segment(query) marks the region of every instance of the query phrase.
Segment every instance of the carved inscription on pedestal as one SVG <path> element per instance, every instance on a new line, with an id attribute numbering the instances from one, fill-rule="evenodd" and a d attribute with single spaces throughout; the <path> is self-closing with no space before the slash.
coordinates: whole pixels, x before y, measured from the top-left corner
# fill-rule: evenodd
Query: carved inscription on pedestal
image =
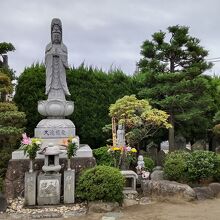
<path id="1" fill-rule="evenodd" d="M 59 190 L 60 186 L 59 185 L 59 181 L 55 179 L 54 180 L 50 179 L 52 180 L 41 180 L 40 183 L 39 197 L 51 197 L 58 196 L 59 194 Z"/>

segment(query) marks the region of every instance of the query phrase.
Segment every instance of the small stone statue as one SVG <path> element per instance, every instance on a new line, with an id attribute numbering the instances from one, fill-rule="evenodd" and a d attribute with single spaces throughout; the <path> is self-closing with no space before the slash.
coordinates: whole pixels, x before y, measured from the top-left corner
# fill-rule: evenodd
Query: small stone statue
<path id="1" fill-rule="evenodd" d="M 139 155 L 138 157 L 137 168 L 136 166 L 137 174 L 141 174 L 144 169 L 145 169 L 145 165 L 144 160 L 142 155 Z"/>
<path id="2" fill-rule="evenodd" d="M 124 147 L 126 145 L 125 138 L 125 131 L 123 125 L 119 124 L 118 126 L 117 135 L 117 146 L 120 147 Z"/>
<path id="3" fill-rule="evenodd" d="M 67 53 L 67 47 L 63 44 L 62 39 L 62 25 L 60 19 L 56 18 L 55 17 L 52 21 L 51 26 L 51 41 L 46 47 L 45 55 L 46 75 L 46 90 L 45 94 L 48 95 L 48 99 L 56 99 L 65 100 L 65 95 L 70 95 L 70 93 L 67 86 L 66 79 L 66 69 L 68 68 Z"/>

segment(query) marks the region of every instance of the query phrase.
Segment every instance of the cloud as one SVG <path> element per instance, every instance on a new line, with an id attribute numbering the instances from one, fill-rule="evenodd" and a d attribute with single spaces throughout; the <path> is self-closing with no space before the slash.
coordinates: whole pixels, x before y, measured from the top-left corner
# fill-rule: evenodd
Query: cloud
<path id="1" fill-rule="evenodd" d="M 189 26 L 192 35 L 201 39 L 201 44 L 210 51 L 210 58 L 220 56 L 220 43 L 219 43 L 220 30 L 218 26 L 220 1 L 216 0 L 211 1 L 205 0 L 184 0 L 186 1 L 174 0 L 165 1 L 163 0 L 119 0 L 84 0 L 78 1 L 62 0 L 33 0 L 29 1 L 25 0 L 1 0 L 0 17 L 0 42 L 4 41 L 13 43 L 16 48 L 15 52 L 9 54 L 9 63 L 12 68 L 16 70 L 18 75 L 22 72 L 25 66 L 29 66 L 34 62 L 44 60 L 44 50 L 46 45 L 50 40 L 50 23 L 53 17 L 59 17 L 62 21 L 64 34 L 63 39 L 68 48 L 69 54 L 69 63 L 76 66 L 80 65 L 84 60 L 86 64 L 102 68 L 107 71 L 112 64 L 120 68 L 128 74 L 132 74 L 135 70 L 135 64 L 140 58 L 140 47 L 143 41 L 150 38 L 155 31 L 161 30 L 165 30 L 168 26 L 177 24 Z M 220 73 L 220 62 L 215 64 L 210 73 Z"/>

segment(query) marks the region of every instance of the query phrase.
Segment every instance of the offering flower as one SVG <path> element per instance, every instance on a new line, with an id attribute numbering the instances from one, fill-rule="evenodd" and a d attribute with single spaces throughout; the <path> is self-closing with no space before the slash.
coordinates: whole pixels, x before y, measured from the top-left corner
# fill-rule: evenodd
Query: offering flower
<path id="1" fill-rule="evenodd" d="M 118 147 L 113 147 L 113 151 L 120 151 L 122 149 Z"/>
<path id="2" fill-rule="evenodd" d="M 132 148 L 131 151 L 133 153 L 137 153 L 137 150 L 134 148 Z"/>
<path id="3" fill-rule="evenodd" d="M 33 161 L 36 157 L 38 149 L 39 150 L 40 150 L 41 140 L 37 138 L 32 138 L 32 139 L 26 135 L 26 133 L 24 133 L 23 135 L 22 133 L 22 138 L 23 138 L 21 142 L 21 149 L 23 149 L 25 154 L 27 154 L 29 156 L 30 160 L 30 167 L 29 172 L 33 172 Z"/>
<path id="4" fill-rule="evenodd" d="M 31 138 L 26 136 L 28 135 L 25 133 L 23 134 L 22 135 L 23 139 L 22 139 L 21 143 L 25 145 L 27 145 L 31 144 Z"/>
<path id="5" fill-rule="evenodd" d="M 108 152 L 109 152 L 112 157 L 112 158 L 114 162 L 114 166 L 118 168 L 125 169 L 125 168 L 123 167 L 127 167 L 126 169 L 129 169 L 130 164 L 135 162 L 136 160 L 136 154 L 137 150 L 134 148 L 129 147 L 131 146 L 123 146 L 117 147 L 113 146 L 109 146 Z"/>
<path id="6" fill-rule="evenodd" d="M 64 146 L 67 146 L 68 144 L 68 139 L 63 139 L 62 143 L 63 143 Z"/>

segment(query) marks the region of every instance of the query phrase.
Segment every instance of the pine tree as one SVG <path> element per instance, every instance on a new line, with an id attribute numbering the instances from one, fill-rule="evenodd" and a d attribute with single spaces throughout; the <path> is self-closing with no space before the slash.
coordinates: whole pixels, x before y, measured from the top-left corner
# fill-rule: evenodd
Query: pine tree
<path id="1" fill-rule="evenodd" d="M 205 124 L 201 118 L 206 116 L 207 112 L 212 111 L 212 98 L 208 92 L 209 84 L 207 79 L 201 75 L 207 69 L 211 68 L 212 64 L 205 61 L 205 59 L 209 53 L 200 44 L 200 40 L 189 35 L 189 29 L 188 27 L 176 25 L 168 27 L 168 33 L 160 31 L 153 34 L 152 36 L 152 40 L 146 40 L 141 47 L 141 51 L 142 59 L 138 62 L 139 72 L 139 77 L 141 77 L 145 84 L 145 88 L 139 92 L 140 97 L 145 98 L 150 98 L 152 103 L 156 107 L 166 111 L 170 115 L 169 122 L 172 126 L 169 130 L 169 143 L 171 151 L 175 149 L 174 132 L 176 127 L 183 127 L 185 123 L 189 123 L 193 125 L 195 123 L 196 127 Z"/>

